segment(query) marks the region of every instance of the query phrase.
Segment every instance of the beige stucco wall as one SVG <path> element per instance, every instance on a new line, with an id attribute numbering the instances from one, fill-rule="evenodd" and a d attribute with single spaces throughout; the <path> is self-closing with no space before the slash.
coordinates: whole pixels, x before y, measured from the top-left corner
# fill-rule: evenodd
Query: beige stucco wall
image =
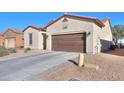
<path id="1" fill-rule="evenodd" d="M 102 28 L 101 28 L 95 24 L 94 24 L 93 37 L 93 54 L 100 53 L 101 51 L 101 45 L 100 40 L 101 36 L 100 36 L 102 32 Z"/>
<path id="2" fill-rule="evenodd" d="M 29 27 L 25 32 L 24 30 L 24 48 L 38 49 L 43 49 L 43 38 L 42 33 L 46 33 L 45 32 L 37 30 L 33 28 Z M 32 45 L 29 45 L 29 33 L 32 33 L 32 39 L 33 37 Z"/>
<path id="3" fill-rule="evenodd" d="M 87 36 L 86 51 L 88 53 L 92 53 L 93 51 L 93 39 L 92 41 L 93 35 L 93 29 L 94 23 L 90 21 L 81 19 L 76 19 L 78 18 L 74 19 L 76 18 L 65 18 L 69 21 L 66 23 L 68 26 L 68 28 L 67 29 L 63 29 L 63 25 L 66 24 L 62 22 L 63 18 L 59 20 L 53 24 L 48 27 L 47 28 L 47 36 L 48 34 L 47 43 L 47 49 L 50 50 L 52 49 L 51 43 L 52 45 L 52 40 L 50 39 L 52 39 L 51 35 L 60 34 L 64 34 L 75 33 L 79 33 L 88 32 L 86 33 L 90 32 L 90 34 L 91 35 Z"/>

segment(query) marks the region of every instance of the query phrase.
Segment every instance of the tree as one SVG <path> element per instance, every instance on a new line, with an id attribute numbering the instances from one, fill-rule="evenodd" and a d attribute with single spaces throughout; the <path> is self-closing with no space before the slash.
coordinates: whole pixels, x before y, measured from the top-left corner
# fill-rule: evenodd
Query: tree
<path id="1" fill-rule="evenodd" d="M 124 25 L 116 25 L 113 27 L 113 31 L 112 32 L 115 40 L 115 44 L 119 43 L 118 42 L 118 39 L 120 39 L 124 38 Z"/>

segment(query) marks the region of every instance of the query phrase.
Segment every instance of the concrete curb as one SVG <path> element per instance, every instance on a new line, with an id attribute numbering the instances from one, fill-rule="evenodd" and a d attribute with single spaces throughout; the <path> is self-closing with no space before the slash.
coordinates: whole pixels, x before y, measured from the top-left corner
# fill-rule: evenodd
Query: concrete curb
<path id="1" fill-rule="evenodd" d="M 85 64 L 84 67 L 88 68 L 92 68 L 98 70 L 100 68 L 99 65 L 93 64 Z"/>

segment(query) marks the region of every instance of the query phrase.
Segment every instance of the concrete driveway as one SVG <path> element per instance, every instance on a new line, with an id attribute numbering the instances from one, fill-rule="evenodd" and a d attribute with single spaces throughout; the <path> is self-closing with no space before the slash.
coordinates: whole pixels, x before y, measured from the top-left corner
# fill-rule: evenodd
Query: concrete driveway
<path id="1" fill-rule="evenodd" d="M 7 60 L 3 61 L 0 61 L 0 78 L 1 82 L 3 80 L 7 81 L 10 80 L 15 80 L 13 81 L 20 80 L 41 80 L 41 78 L 39 76 L 41 73 L 49 69 L 50 68 L 51 68 L 67 61 L 68 60 L 76 58 L 79 55 L 76 53 L 60 52 L 49 52 L 51 53 L 39 54 L 33 55 L 20 57 Z"/>

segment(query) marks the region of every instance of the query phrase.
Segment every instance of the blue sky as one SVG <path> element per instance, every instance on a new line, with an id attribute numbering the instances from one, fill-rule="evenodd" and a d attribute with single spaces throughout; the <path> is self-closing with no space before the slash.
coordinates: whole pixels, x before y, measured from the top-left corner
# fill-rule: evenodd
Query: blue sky
<path id="1" fill-rule="evenodd" d="M 0 32 L 2 32 L 8 28 L 8 27 L 12 27 L 16 28 L 23 29 L 30 24 L 38 25 L 40 26 L 44 26 L 50 21 L 64 14 L 64 12 L 0 12 Z M 76 14 L 88 16 L 93 16 L 98 18 L 102 18 L 107 17 L 111 19 L 112 26 L 116 24 L 124 24 L 124 12 L 67 12 L 71 14 Z"/>

